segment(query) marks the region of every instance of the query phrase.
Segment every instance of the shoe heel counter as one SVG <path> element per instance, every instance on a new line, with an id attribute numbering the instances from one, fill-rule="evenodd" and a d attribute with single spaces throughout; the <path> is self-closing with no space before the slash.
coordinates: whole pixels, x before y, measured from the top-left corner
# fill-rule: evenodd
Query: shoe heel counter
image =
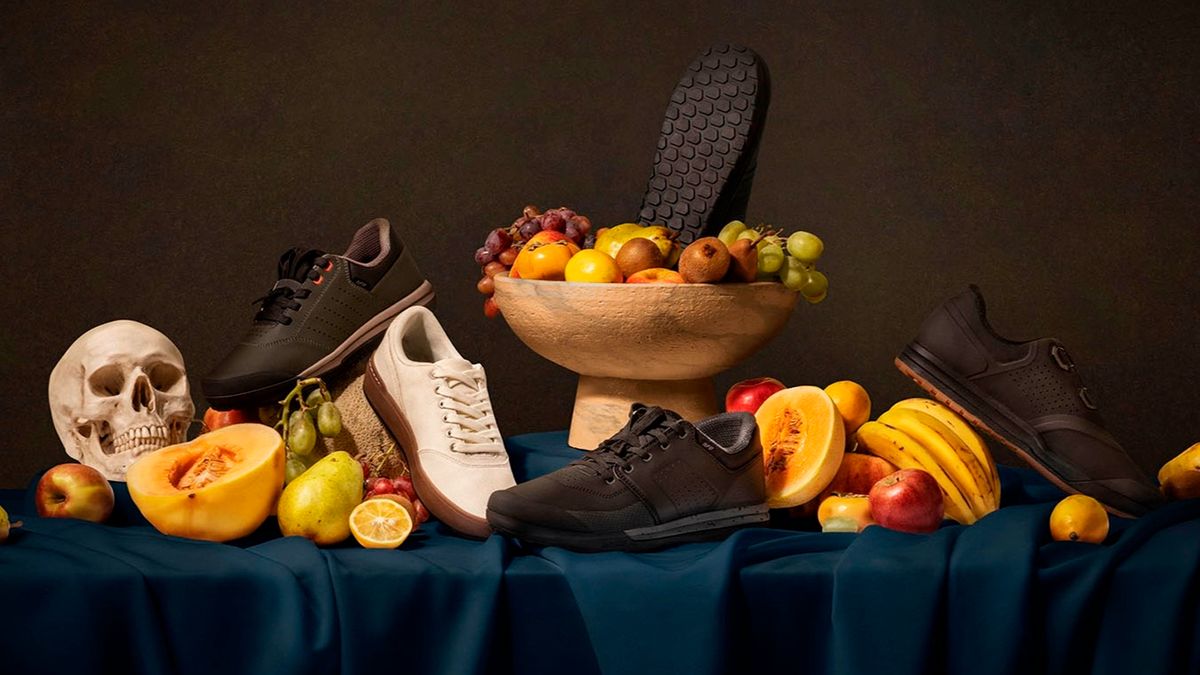
<path id="1" fill-rule="evenodd" d="M 757 428 L 752 440 L 740 455 L 744 457 L 744 461 L 736 468 L 737 474 L 724 496 L 723 502 L 727 504 L 733 504 L 762 503 L 766 501 L 765 472 L 762 459 L 763 453 Z"/>
<path id="2" fill-rule="evenodd" d="M 962 315 L 955 303 L 951 302 L 940 306 L 929 315 L 921 325 L 914 343 L 947 365 L 964 375 L 969 376 L 975 375 L 987 369 L 988 359 L 981 353 L 976 341 L 962 319 Z"/>
<path id="3" fill-rule="evenodd" d="M 396 234 L 393 227 L 391 235 L 393 250 L 398 251 L 395 259 L 381 279 L 377 287 L 378 291 L 397 297 L 403 297 L 418 289 L 426 280 L 417 264 L 413 253 Z"/>

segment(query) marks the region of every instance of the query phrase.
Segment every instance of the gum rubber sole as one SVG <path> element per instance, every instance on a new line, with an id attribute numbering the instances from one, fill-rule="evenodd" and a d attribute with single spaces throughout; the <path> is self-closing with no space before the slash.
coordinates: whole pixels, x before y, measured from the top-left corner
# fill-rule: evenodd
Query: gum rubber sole
<path id="1" fill-rule="evenodd" d="M 744 219 L 756 165 L 757 153 L 770 99 L 769 75 L 765 63 L 751 49 L 730 45 L 716 45 L 706 50 L 690 65 L 674 91 L 667 108 L 649 182 L 638 217 L 639 224 L 662 224 L 680 233 L 679 242 L 685 245 L 702 236 L 715 235 L 729 220 Z"/>
<path id="2" fill-rule="evenodd" d="M 986 411 L 990 407 L 978 402 L 971 403 L 973 397 L 964 392 L 955 392 L 954 387 L 931 365 L 922 364 L 924 360 L 908 347 L 893 361 L 898 369 L 934 398 L 1003 445 L 1050 482 L 1068 494 L 1083 494 L 1080 490 L 1072 486 L 1057 475 L 1037 459 L 1037 451 L 1027 447 L 1026 442 L 1019 442 L 996 429 L 1004 428 L 1004 423 Z M 1137 517 L 1101 502 L 1106 511 L 1120 517 L 1131 518 Z"/>
<path id="3" fill-rule="evenodd" d="M 601 533 L 586 533 L 562 531 L 526 523 L 492 510 L 488 510 L 488 520 L 496 531 L 528 543 L 546 546 L 556 546 L 580 552 L 624 551 L 650 551 L 677 544 L 717 540 L 743 527 L 768 522 L 769 510 L 765 504 L 731 508 L 689 516 L 657 525 L 621 531 Z"/>
<path id="4" fill-rule="evenodd" d="M 372 356 L 368 363 L 363 382 L 364 397 L 396 441 L 397 448 L 410 472 L 414 489 L 418 497 L 434 517 L 461 534 L 477 538 L 487 538 L 493 532 L 487 522 L 464 511 L 437 489 L 419 462 L 417 441 L 414 433 L 404 414 L 395 403 L 379 375 Z"/>

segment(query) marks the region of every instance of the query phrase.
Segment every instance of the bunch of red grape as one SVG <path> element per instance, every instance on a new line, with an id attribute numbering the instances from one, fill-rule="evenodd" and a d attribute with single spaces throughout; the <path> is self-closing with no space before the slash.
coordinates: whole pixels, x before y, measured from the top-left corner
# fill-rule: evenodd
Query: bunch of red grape
<path id="1" fill-rule="evenodd" d="M 531 205 L 524 207 L 522 215 L 506 228 L 496 228 L 489 233 L 484 245 L 475 252 L 475 261 L 481 268 L 482 276 L 476 288 L 487 297 L 483 304 L 486 317 L 493 318 L 499 315 L 500 311 L 494 300 L 494 276 L 511 268 L 522 246 L 541 231 L 554 231 L 562 233 L 578 245 L 582 247 L 592 227 L 590 219 L 564 206 L 541 213 L 536 206 Z"/>

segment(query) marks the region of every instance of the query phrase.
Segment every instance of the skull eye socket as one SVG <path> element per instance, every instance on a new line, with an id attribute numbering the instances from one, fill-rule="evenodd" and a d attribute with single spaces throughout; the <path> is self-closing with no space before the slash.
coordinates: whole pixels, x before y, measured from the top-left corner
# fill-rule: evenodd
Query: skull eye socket
<path id="1" fill-rule="evenodd" d="M 159 391 L 168 391 L 174 387 L 182 378 L 182 373 L 179 369 L 172 365 L 167 363 L 159 363 L 150 368 L 148 375 L 151 384 L 153 388 Z"/>
<path id="2" fill-rule="evenodd" d="M 109 397 L 119 395 L 123 390 L 125 382 L 125 375 L 122 368 L 117 365 L 108 365 L 97 370 L 88 378 L 88 383 L 93 393 L 99 396 Z"/>

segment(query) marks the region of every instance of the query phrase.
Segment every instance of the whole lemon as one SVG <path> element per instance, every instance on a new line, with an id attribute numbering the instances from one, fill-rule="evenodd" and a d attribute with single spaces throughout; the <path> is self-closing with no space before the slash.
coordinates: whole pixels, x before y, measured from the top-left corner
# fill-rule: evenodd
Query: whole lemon
<path id="1" fill-rule="evenodd" d="M 592 249 L 586 249 L 580 251 L 571 257 L 564 271 L 565 280 L 569 282 L 614 283 L 619 283 L 623 281 L 623 276 L 615 260 L 605 253 Z"/>
<path id="2" fill-rule="evenodd" d="M 1052 538 L 1057 541 L 1081 541 L 1091 543 L 1102 543 L 1106 538 L 1109 528 L 1108 514 L 1097 500 L 1089 496 L 1078 494 L 1066 497 L 1057 504 L 1051 514 L 1049 524 Z"/>

